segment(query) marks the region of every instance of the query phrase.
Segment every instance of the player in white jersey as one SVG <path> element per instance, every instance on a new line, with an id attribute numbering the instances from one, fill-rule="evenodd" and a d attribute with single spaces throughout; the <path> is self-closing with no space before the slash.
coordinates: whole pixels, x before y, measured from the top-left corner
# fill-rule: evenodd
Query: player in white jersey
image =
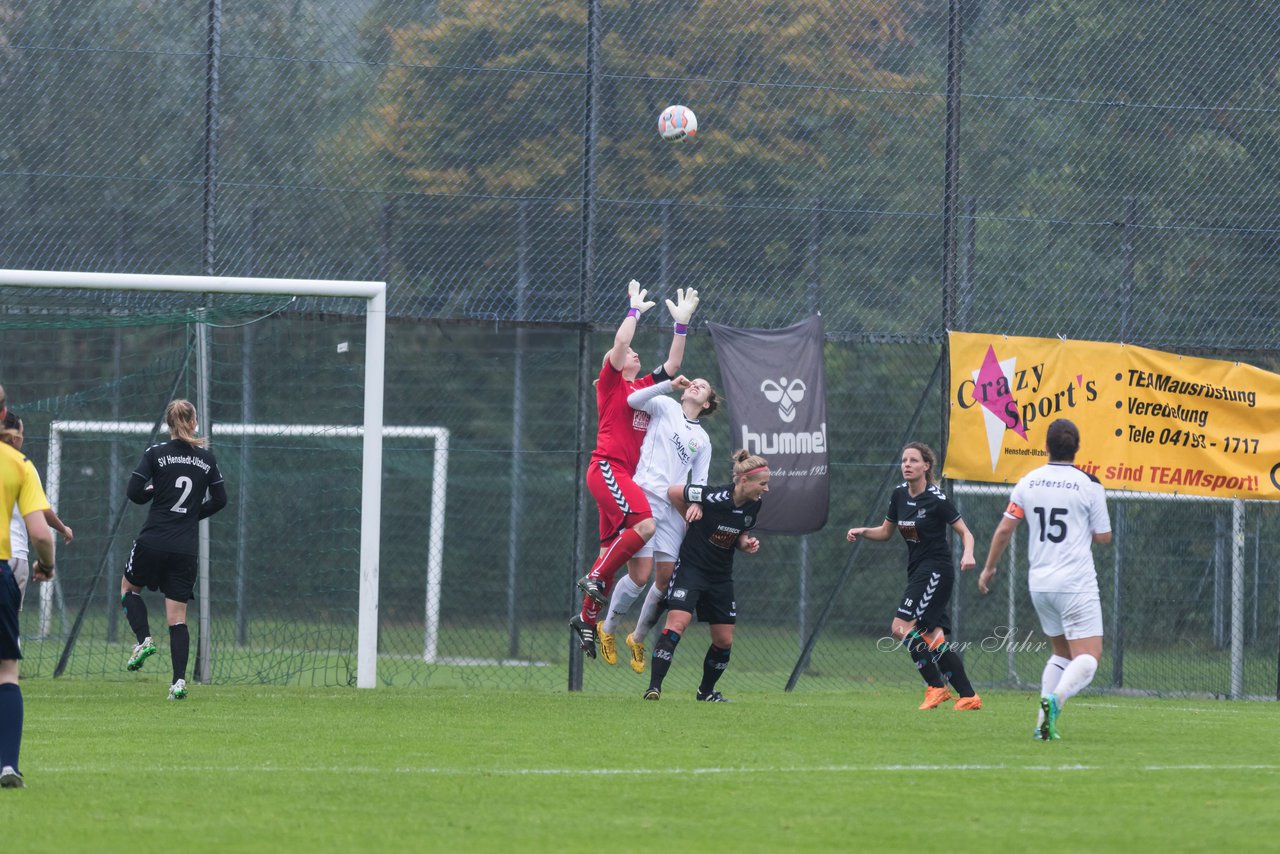
<path id="1" fill-rule="evenodd" d="M 1008 546 L 1017 524 L 1026 517 L 1030 528 L 1028 540 L 1028 588 L 1045 634 L 1049 637 L 1053 652 L 1042 674 L 1040 713 L 1034 735 L 1044 741 L 1058 738 L 1057 719 L 1062 706 L 1092 681 L 1102 653 L 1103 620 L 1091 544 L 1108 544 L 1112 538 L 1104 490 L 1098 479 L 1072 465 L 1081 442 L 1076 424 L 1060 418 L 1049 425 L 1045 440 L 1050 462 L 1026 474 L 1016 483 L 1003 517 L 996 530 L 977 586 L 986 595 L 997 572 L 996 564 Z"/>
<path id="2" fill-rule="evenodd" d="M 626 637 L 632 670 L 641 674 L 645 665 L 644 639 L 656 623 L 660 604 L 675 563 L 685 531 L 685 519 L 669 500 L 668 489 L 673 484 L 684 485 L 692 472 L 693 483 L 706 483 L 710 465 L 710 441 L 699 419 L 715 412 L 719 399 L 707 380 L 680 376 L 631 393 L 627 401 L 631 408 L 647 412 L 650 418 L 634 480 L 643 490 L 650 504 L 657 532 L 627 563 L 628 572 L 618 582 L 612 594 L 605 619 L 597 627 L 602 657 L 609 665 L 617 662 L 616 634 L 623 619 L 650 580 L 656 562 L 657 576 L 644 604 L 637 629 Z M 679 402 L 667 395 L 673 391 L 683 391 Z"/>

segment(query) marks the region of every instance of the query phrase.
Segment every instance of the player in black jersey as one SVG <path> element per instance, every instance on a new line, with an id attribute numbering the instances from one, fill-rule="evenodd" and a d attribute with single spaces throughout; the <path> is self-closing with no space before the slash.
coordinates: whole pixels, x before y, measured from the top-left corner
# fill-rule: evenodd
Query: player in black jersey
<path id="1" fill-rule="evenodd" d="M 931 479 L 936 459 L 931 447 L 919 442 L 910 442 L 902 449 L 901 468 L 905 481 L 893 490 L 884 522 L 876 528 L 850 528 L 846 540 L 854 543 L 860 536 L 872 541 L 888 541 L 896 528 L 908 545 L 908 583 L 890 628 L 894 637 L 907 648 L 927 687 L 921 709 L 932 709 L 951 698 L 947 682 L 957 689 L 960 696 L 953 707 L 957 710 L 980 710 L 981 701 L 972 688 L 959 655 L 946 643 L 946 633 L 950 631 L 948 612 L 955 571 L 947 535 L 948 527 L 961 536 L 963 545 L 961 570 L 975 567 L 974 538 L 957 509 Z"/>
<path id="2" fill-rule="evenodd" d="M 152 503 L 145 523 L 133 545 L 121 583 L 121 602 L 138 641 L 126 666 L 131 671 L 141 668 L 147 658 L 157 651 L 150 634 L 147 610 L 139 591 L 144 587 L 164 592 L 174 678 L 168 699 L 182 700 L 188 695 L 185 677 L 189 654 L 189 635 L 186 619 L 187 602 L 192 598 L 197 573 L 198 521 L 213 515 L 228 503 L 222 475 L 204 437 L 196 437 L 197 424 L 195 407 L 189 402 L 178 398 L 168 405 L 165 415 L 171 440 L 148 448 L 130 478 L 127 495 L 136 504 Z"/>
<path id="3" fill-rule="evenodd" d="M 676 646 L 695 615 L 710 626 L 711 643 L 704 659 L 703 675 L 696 697 L 701 702 L 727 702 L 714 686 L 729 663 L 736 613 L 731 563 L 736 549 L 755 554 L 760 548 L 759 540 L 747 532 L 758 524 L 763 494 L 767 492 L 770 474 L 766 460 L 741 449 L 734 453 L 733 483 L 718 487 L 696 485 L 672 486 L 669 494 L 676 507 L 685 507 L 685 518 L 690 524 L 681 544 L 678 559 L 667 589 L 668 618 L 653 652 L 650 684 L 643 696 L 648 700 L 660 700 L 663 681 L 670 667 Z"/>

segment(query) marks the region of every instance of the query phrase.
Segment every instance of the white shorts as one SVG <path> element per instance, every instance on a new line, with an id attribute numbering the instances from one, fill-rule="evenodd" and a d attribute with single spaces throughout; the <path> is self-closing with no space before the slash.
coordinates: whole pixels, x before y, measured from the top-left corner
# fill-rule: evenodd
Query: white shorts
<path id="1" fill-rule="evenodd" d="M 684 518 L 668 500 L 660 500 L 646 490 L 646 494 L 650 501 L 651 509 L 656 526 L 656 531 L 653 537 L 635 553 L 636 557 L 652 557 L 659 562 L 674 562 L 678 556 L 680 547 L 686 528 Z"/>
<path id="2" fill-rule="evenodd" d="M 1030 595 L 1045 636 L 1063 636 L 1069 640 L 1103 636 L 1103 621 L 1099 593 L 1090 591 L 1068 592 L 1042 592 L 1032 591 Z"/>
<path id="3" fill-rule="evenodd" d="M 30 575 L 30 571 L 29 562 L 24 559 L 14 559 L 9 562 L 11 570 L 18 584 L 20 593 L 19 606 L 21 612 L 25 597 L 25 593 L 27 588 Z"/>

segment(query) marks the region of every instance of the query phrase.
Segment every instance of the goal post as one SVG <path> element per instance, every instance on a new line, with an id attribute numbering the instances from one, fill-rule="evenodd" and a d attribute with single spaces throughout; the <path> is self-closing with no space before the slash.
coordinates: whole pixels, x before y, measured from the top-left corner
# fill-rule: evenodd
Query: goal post
<path id="1" fill-rule="evenodd" d="M 357 688 L 374 688 L 377 683 L 377 639 L 383 424 L 385 360 L 386 282 L 110 273 L 0 269 L 0 286 L 37 289 L 166 292 L 170 293 L 349 298 L 364 299 L 366 310 L 362 450 L 359 599 L 357 641 Z"/>

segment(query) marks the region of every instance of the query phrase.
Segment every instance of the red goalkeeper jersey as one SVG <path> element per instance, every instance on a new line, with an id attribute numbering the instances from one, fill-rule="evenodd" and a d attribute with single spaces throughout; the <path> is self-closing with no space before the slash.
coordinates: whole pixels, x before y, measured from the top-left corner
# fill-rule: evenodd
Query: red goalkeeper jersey
<path id="1" fill-rule="evenodd" d="M 596 388 L 598 420 L 597 445 L 592 455 L 592 461 L 606 460 L 629 475 L 634 474 L 639 460 L 641 447 L 649 422 L 648 412 L 632 409 L 626 401 L 632 391 L 650 386 L 668 378 L 663 367 L 629 382 L 607 360 L 601 370 Z"/>

